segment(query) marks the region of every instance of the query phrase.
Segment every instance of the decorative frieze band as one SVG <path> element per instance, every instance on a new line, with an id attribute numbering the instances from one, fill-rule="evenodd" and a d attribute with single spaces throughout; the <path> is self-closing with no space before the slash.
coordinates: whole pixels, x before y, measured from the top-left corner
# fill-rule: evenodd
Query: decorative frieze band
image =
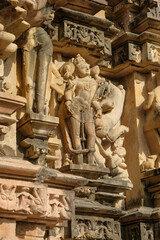
<path id="1" fill-rule="evenodd" d="M 29 183 L 20 181 L 0 179 L 0 204 L 1 214 L 5 213 L 14 215 L 24 215 L 28 218 L 35 218 L 44 219 L 52 219 L 56 221 L 70 220 L 74 213 L 73 208 L 73 193 L 69 191 L 65 191 L 51 188 L 38 184 Z"/>
<path id="2" fill-rule="evenodd" d="M 72 237 L 76 239 L 99 239 L 103 240 L 107 239 L 114 240 L 120 240 L 121 238 L 121 236 L 120 223 L 111 219 L 91 217 L 76 216 L 76 218 L 73 229 L 72 233 L 73 235 Z"/>

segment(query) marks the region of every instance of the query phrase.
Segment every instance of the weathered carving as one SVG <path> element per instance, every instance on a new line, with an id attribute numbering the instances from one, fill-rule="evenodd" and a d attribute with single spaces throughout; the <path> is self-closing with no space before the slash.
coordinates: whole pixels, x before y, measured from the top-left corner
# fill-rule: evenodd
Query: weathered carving
<path id="1" fill-rule="evenodd" d="M 40 165 L 44 165 L 45 163 L 46 154 L 48 154 L 49 148 L 47 144 L 47 141 L 50 135 L 53 130 L 58 124 L 58 118 L 44 115 L 36 114 L 32 112 L 33 113 L 27 114 L 25 114 L 23 118 L 19 121 L 18 126 L 18 130 L 22 133 L 25 138 L 20 143 L 21 146 L 26 149 L 26 153 L 25 154 L 27 158 L 32 159 L 36 159 L 35 161 Z"/>
<path id="2" fill-rule="evenodd" d="M 95 200 L 95 194 L 96 188 L 87 186 L 83 186 L 81 187 L 75 188 L 75 190 L 76 196 L 81 197 L 85 197 L 92 200 Z"/>
<path id="3" fill-rule="evenodd" d="M 102 110 L 102 118 L 96 118 L 96 135 L 100 138 L 106 138 L 108 141 L 113 142 L 124 133 L 128 131 L 128 128 L 123 125 L 119 125 L 121 124 L 119 122 L 122 115 L 125 97 L 125 89 L 124 91 L 122 84 L 117 87 L 110 82 L 101 85 L 98 92 L 99 103 Z"/>
<path id="4" fill-rule="evenodd" d="M 23 34 L 19 40 L 18 43 L 23 50 L 23 76 L 24 84 L 23 82 L 24 95 L 27 100 L 27 111 L 30 112 L 35 111 L 33 112 L 45 114 L 46 98 L 45 100 L 46 90 L 46 85 L 48 73 L 49 64 L 52 56 L 52 52 L 53 52 L 51 39 L 47 33 L 44 29 L 40 27 L 42 23 L 49 28 L 51 33 L 55 29 L 50 25 L 51 20 L 49 18 L 53 18 L 52 7 L 48 4 L 54 3 L 54 1 L 47 0 L 41 1 L 36 0 L 36 1 L 25 0 L 23 1 L 17 1 L 16 5 L 17 4 L 27 10 L 27 15 L 25 19 L 30 25 L 31 27 L 28 31 Z M 46 20 L 48 19 L 48 23 Z"/>
<path id="5" fill-rule="evenodd" d="M 140 46 L 131 44 L 129 44 L 129 51 L 130 53 L 129 60 L 132 60 L 136 62 L 136 63 L 140 63 L 142 60 L 142 54 Z"/>
<path id="6" fill-rule="evenodd" d="M 71 215 L 70 198 L 67 196 L 54 194 L 50 194 L 49 197 L 49 207 L 47 212 L 47 216 L 52 216 L 53 218 L 70 219 L 71 219 Z"/>
<path id="7" fill-rule="evenodd" d="M 28 214 L 34 214 L 41 213 L 41 214 L 45 212 L 45 207 L 42 199 L 40 198 L 39 191 L 41 191 L 41 189 L 25 187 L 20 187 L 13 185 L 0 184 L 0 195 L 1 209 L 6 210 L 18 212 L 24 212 Z"/>
<path id="8" fill-rule="evenodd" d="M 23 47 L 23 60 L 24 82 L 24 94 L 27 100 L 27 111 L 30 112 L 34 111 L 35 112 L 43 114 L 45 113 L 45 95 L 49 64 L 51 59 L 53 50 L 52 49 L 52 44 L 51 40 L 49 36 L 45 31 L 45 30 L 40 27 L 35 27 L 28 30 L 26 37 L 26 43 Z M 37 70 L 36 68 L 36 64 L 38 60 Z M 36 79 L 34 78 L 35 76 L 36 74 Z"/>
<path id="9" fill-rule="evenodd" d="M 72 196 L 69 196 L 65 193 L 63 193 L 54 189 L 51 190 L 43 187 L 28 186 L 17 184 L 19 183 L 15 182 L 15 185 L 10 184 L 0 183 L 0 208 L 2 211 L 16 213 L 27 214 L 28 216 L 33 215 L 39 215 L 39 217 L 46 218 L 58 219 L 69 220 L 71 219 L 72 211 L 72 207 L 73 203 L 71 203 L 71 200 Z"/>
<path id="10" fill-rule="evenodd" d="M 160 154 L 160 86 L 158 86 L 155 88 L 150 92 L 148 92 L 147 98 L 144 104 L 144 108 L 146 111 L 146 121 L 144 126 L 144 130 L 146 135 L 149 146 L 152 154 Z"/>
<path id="11" fill-rule="evenodd" d="M 156 155 L 151 155 L 146 158 L 147 157 L 143 157 L 139 155 L 141 161 L 142 160 L 143 160 L 142 165 L 141 163 L 140 168 L 141 172 L 142 172 L 154 169 L 155 167 L 156 169 L 156 161 L 158 156 Z"/>
<path id="12" fill-rule="evenodd" d="M 149 54 L 149 60 L 152 60 L 150 61 L 155 62 L 160 63 L 160 47 L 154 45 L 150 45 Z"/>
<path id="13" fill-rule="evenodd" d="M 1 125 L 0 126 L 0 135 L 4 135 L 8 133 L 9 129 L 7 126 Z"/>
<path id="14" fill-rule="evenodd" d="M 39 26 L 47 19 L 51 11 L 51 8 L 49 4 L 52 4 L 56 2 L 53 0 L 18 0 L 7 0 L 10 1 L 12 5 L 22 7 L 27 11 L 27 15 L 25 19 L 31 26 Z"/>
<path id="15" fill-rule="evenodd" d="M 54 239 L 59 240 L 66 238 L 64 236 L 64 227 L 56 227 L 53 229 L 48 231 L 47 236 L 48 234 L 47 238 L 44 239 L 46 240 L 56 240 Z"/>
<path id="16" fill-rule="evenodd" d="M 126 150 L 123 146 L 124 138 L 120 136 L 130 130 L 125 126 L 120 124 L 120 120 L 122 115 L 125 96 L 125 91 L 122 85 L 117 87 L 110 82 L 107 84 L 102 84 L 99 90 L 98 97 L 99 95 L 100 105 L 102 109 L 102 118 L 96 118 L 95 122 L 96 128 L 96 140 L 97 148 L 95 153 L 97 162 L 101 165 L 105 165 L 111 169 L 112 176 L 117 176 L 121 177 L 128 178 L 127 167 L 125 163 L 125 159 L 124 158 L 126 154 Z"/>
<path id="17" fill-rule="evenodd" d="M 81 219 L 76 219 L 76 226 L 75 226 L 77 230 L 75 230 L 73 234 L 75 239 L 101 239 L 120 240 L 121 238 L 120 230 L 120 226 L 118 222 L 115 222 L 108 219 L 107 220 L 103 220 L 100 218 L 95 220 L 90 218 L 91 219 L 79 218 Z"/>
<path id="18" fill-rule="evenodd" d="M 140 63 L 142 60 L 142 54 L 141 47 L 138 45 L 130 43 L 129 43 L 127 44 L 126 44 L 122 47 L 121 47 L 116 50 L 115 49 L 114 56 L 114 64 L 117 65 L 122 64 L 128 60 L 135 61 L 133 62 Z"/>
<path id="19" fill-rule="evenodd" d="M 101 54 L 106 55 L 111 55 L 111 47 L 110 40 L 104 37 L 104 32 L 102 31 L 97 30 L 95 27 L 92 28 L 84 26 L 85 25 L 76 24 L 72 22 L 68 21 L 64 21 L 64 37 L 70 40 L 75 41 L 81 44 L 86 44 L 91 47 L 91 46 L 95 46 L 102 49 Z"/>
<path id="20" fill-rule="evenodd" d="M 147 239 L 151 240 L 154 240 L 153 227 L 153 225 L 152 224 L 142 223 L 141 224 L 141 235 L 144 240 L 149 240 Z"/>
<path id="21" fill-rule="evenodd" d="M 126 61 L 128 60 L 128 46 L 126 45 L 122 47 L 121 47 L 114 52 L 114 64 L 115 66 L 121 64 L 122 64 Z"/>

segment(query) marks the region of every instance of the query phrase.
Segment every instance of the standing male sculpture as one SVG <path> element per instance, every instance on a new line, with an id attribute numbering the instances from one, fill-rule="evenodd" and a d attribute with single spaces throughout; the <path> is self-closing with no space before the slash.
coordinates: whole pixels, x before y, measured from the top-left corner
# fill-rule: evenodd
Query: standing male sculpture
<path id="1" fill-rule="evenodd" d="M 82 58 L 79 54 L 72 60 L 72 64 L 74 64 L 75 70 L 73 75 L 74 79 L 70 80 L 68 86 L 65 90 L 64 95 L 64 100 L 61 105 L 59 113 L 60 119 L 60 123 L 62 130 L 62 134 L 65 130 L 65 128 L 62 119 L 65 119 L 66 124 L 68 128 L 70 137 L 72 144 L 72 150 L 75 154 L 75 163 L 79 164 L 83 164 L 84 160 L 83 156 L 86 155 L 86 162 L 90 165 L 94 165 L 95 139 L 96 135 L 95 130 L 95 125 L 93 115 L 93 108 L 97 117 L 101 117 L 101 108 L 97 100 L 94 98 L 98 87 L 98 84 L 95 79 L 91 77 L 90 67 L 83 57 Z"/>

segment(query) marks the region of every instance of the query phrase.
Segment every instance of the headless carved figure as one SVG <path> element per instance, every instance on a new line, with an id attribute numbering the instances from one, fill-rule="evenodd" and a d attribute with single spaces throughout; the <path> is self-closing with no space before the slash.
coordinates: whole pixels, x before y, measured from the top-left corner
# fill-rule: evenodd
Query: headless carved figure
<path id="1" fill-rule="evenodd" d="M 25 96 L 27 100 L 27 110 L 30 112 L 35 111 L 35 112 L 44 114 L 45 108 L 45 99 L 46 85 L 48 73 L 49 64 L 51 59 L 53 50 L 52 47 L 52 43 L 49 36 L 45 31 L 45 30 L 40 27 L 32 27 L 27 33 L 27 43 L 24 45 L 23 50 L 23 62 L 24 78 Z M 35 102 L 35 107 L 34 104 L 34 100 Z"/>
<path id="2" fill-rule="evenodd" d="M 48 19 L 51 13 L 51 8 L 49 4 L 51 4 L 53 0 L 17 0 L 17 5 L 22 7 L 26 9 L 27 13 L 25 20 L 29 23 L 31 27 L 26 33 L 25 38 L 26 42 L 23 46 L 23 66 L 24 90 L 24 94 L 27 100 L 27 111 L 30 112 L 34 111 L 35 112 L 44 114 L 45 110 L 45 99 L 46 85 L 48 73 L 49 64 L 52 56 L 52 52 L 53 52 L 51 39 L 44 29 L 40 27 L 42 23 Z"/>

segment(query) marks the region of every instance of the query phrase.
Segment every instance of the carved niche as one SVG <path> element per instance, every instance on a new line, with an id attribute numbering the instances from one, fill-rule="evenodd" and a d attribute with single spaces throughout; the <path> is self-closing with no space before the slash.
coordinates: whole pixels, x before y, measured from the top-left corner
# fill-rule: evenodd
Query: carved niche
<path id="1" fill-rule="evenodd" d="M 136 63 L 141 63 L 142 59 L 142 53 L 141 46 L 136 44 L 128 43 L 124 45 L 125 46 L 119 48 L 114 51 L 114 65 L 116 66 L 120 64 L 122 64 L 128 61 L 132 61 Z"/>

